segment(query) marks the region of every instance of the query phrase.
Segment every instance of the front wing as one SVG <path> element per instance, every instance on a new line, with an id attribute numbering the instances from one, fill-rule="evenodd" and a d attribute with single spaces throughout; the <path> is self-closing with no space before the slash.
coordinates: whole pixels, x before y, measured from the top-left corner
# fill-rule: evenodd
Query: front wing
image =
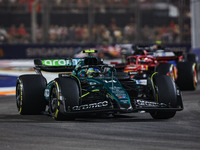
<path id="1" fill-rule="evenodd" d="M 142 111 L 148 112 L 155 111 L 179 111 L 183 110 L 183 106 L 182 101 L 179 101 L 176 107 L 172 107 L 169 105 L 163 103 L 159 103 L 147 100 L 137 99 L 133 101 L 132 102 L 129 106 L 124 107 L 120 107 L 116 102 L 114 104 L 113 101 L 107 100 L 100 101 L 86 104 L 72 107 L 70 110 L 65 110 L 66 107 L 64 105 L 65 103 L 60 102 L 60 111 L 64 114 L 79 114 L 86 113 L 111 112 L 116 113 L 114 112 L 127 113 Z"/>

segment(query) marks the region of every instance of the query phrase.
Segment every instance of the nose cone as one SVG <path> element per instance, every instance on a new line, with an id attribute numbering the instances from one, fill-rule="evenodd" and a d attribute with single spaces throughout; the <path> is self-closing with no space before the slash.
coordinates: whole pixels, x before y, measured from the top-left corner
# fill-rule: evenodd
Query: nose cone
<path id="1" fill-rule="evenodd" d="M 133 110 L 133 108 L 131 104 L 120 104 L 120 110 L 123 112 L 132 112 Z"/>

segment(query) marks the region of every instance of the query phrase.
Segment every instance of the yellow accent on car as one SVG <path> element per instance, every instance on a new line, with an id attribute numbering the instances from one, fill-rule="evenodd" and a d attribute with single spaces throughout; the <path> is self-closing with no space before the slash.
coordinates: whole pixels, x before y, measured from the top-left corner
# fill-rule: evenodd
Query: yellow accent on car
<path id="1" fill-rule="evenodd" d="M 95 89 L 90 92 L 88 92 L 80 97 L 81 98 L 85 97 L 86 96 L 92 92 L 96 92 L 101 91 L 99 89 Z"/>
<path id="2" fill-rule="evenodd" d="M 95 53 L 97 51 L 95 50 L 83 50 L 82 53 Z"/>
<path id="3" fill-rule="evenodd" d="M 55 80 L 55 83 L 57 88 L 58 96 L 58 100 L 60 96 L 59 93 L 59 87 L 57 82 Z"/>
<path id="4" fill-rule="evenodd" d="M 58 116 L 59 110 L 57 109 L 55 114 L 55 118 L 59 117 Z"/>
<path id="5" fill-rule="evenodd" d="M 98 89 L 94 89 L 94 90 L 91 91 L 93 92 L 101 91 Z"/>
<path id="6" fill-rule="evenodd" d="M 23 95 L 22 90 L 23 92 L 22 87 L 21 83 L 22 83 L 20 79 L 18 77 L 18 80 L 20 84 L 20 98 L 21 104 L 19 110 L 20 115 L 22 113 L 22 109 L 23 99 L 22 93 Z"/>
<path id="7" fill-rule="evenodd" d="M 112 98 L 115 99 L 113 96 L 108 93 L 106 94 L 108 95 Z"/>
<path id="8" fill-rule="evenodd" d="M 155 91 L 155 86 L 153 82 L 153 76 L 159 72 L 154 72 L 151 76 L 151 80 L 154 91 Z M 158 94 L 156 92 L 156 100 L 158 103 Z"/>
<path id="9" fill-rule="evenodd" d="M 162 44 L 162 41 L 155 41 L 155 44 Z"/>
<path id="10" fill-rule="evenodd" d="M 55 81 L 54 81 L 56 85 L 57 89 L 58 96 L 57 94 L 58 98 L 57 96 L 58 102 L 58 107 L 60 105 L 59 98 L 60 98 L 59 91 L 59 87 L 57 82 Z M 53 118 L 54 118 L 54 119 L 58 117 L 59 109 L 57 107 L 55 114 Z"/>
<path id="11" fill-rule="evenodd" d="M 85 94 L 80 97 L 81 98 L 82 98 L 88 95 L 89 94 L 91 93 L 89 92 Z"/>
<path id="12" fill-rule="evenodd" d="M 176 78 L 176 76 L 173 68 L 174 66 L 172 63 L 170 67 L 170 73 L 171 71 L 170 76 L 173 80 L 174 82 Z"/>

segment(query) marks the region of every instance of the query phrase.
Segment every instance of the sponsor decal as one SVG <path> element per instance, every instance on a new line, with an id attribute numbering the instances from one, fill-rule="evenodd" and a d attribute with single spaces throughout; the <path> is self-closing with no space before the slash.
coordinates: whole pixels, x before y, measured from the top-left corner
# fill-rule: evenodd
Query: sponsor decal
<path id="1" fill-rule="evenodd" d="M 154 56 L 157 57 L 172 57 L 176 55 L 172 52 L 165 52 L 162 50 L 158 50 L 155 54 L 154 52 Z"/>
<path id="2" fill-rule="evenodd" d="M 98 108 L 104 107 L 108 106 L 108 101 L 105 101 L 101 102 L 88 104 L 77 106 L 72 107 L 72 110 L 84 110 Z"/>
<path id="3" fill-rule="evenodd" d="M 47 60 L 42 60 L 42 64 L 46 66 L 72 66 L 72 63 L 73 61 L 73 65 L 76 66 L 81 59 L 72 59 L 72 61 L 71 63 L 71 60 L 67 59 L 49 59 Z"/>
<path id="4" fill-rule="evenodd" d="M 124 99 L 120 100 L 120 103 L 123 104 L 129 104 L 130 103 L 128 99 L 122 100 Z"/>
<path id="5" fill-rule="evenodd" d="M 59 59 L 50 59 L 46 60 L 42 60 L 42 64 L 48 66 L 71 66 L 72 64 L 71 60 Z"/>
<path id="6" fill-rule="evenodd" d="M 104 80 L 105 83 L 112 83 L 110 82 L 116 83 L 118 81 L 114 80 Z"/>
<path id="7" fill-rule="evenodd" d="M 158 104 L 160 103 L 147 101 L 141 100 L 136 100 L 136 104 L 140 106 L 144 106 L 153 107 L 163 106 L 163 107 L 167 105 L 163 103 Z"/>
<path id="8" fill-rule="evenodd" d="M 126 95 L 118 95 L 118 98 L 126 98 Z"/>
<path id="9" fill-rule="evenodd" d="M 74 67 L 75 66 L 76 66 L 80 60 L 81 60 L 83 59 L 76 58 L 74 59 L 72 59 Z"/>
<path id="10" fill-rule="evenodd" d="M 56 56 L 61 57 L 72 56 L 74 51 L 74 48 L 70 47 L 35 47 L 37 48 L 32 47 L 28 47 L 27 49 L 26 47 L 26 56 L 29 57 L 46 57 L 46 58 L 50 57 L 54 57 Z"/>
<path id="11" fill-rule="evenodd" d="M 70 74 L 60 74 L 62 78 L 63 77 L 70 77 Z"/>
<path id="12" fill-rule="evenodd" d="M 92 85 L 96 85 L 98 83 L 94 82 L 90 82 L 87 84 Z"/>
<path id="13" fill-rule="evenodd" d="M 147 80 L 146 79 L 144 80 L 136 80 L 136 84 L 143 85 L 147 85 Z"/>
<path id="14" fill-rule="evenodd" d="M 128 74 L 131 75 L 135 75 L 139 72 L 135 71 L 129 71 Z"/>

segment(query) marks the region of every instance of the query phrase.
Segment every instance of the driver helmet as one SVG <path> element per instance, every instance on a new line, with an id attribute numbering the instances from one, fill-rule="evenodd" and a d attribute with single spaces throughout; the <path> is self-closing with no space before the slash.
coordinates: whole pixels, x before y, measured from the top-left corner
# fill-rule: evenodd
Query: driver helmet
<path id="1" fill-rule="evenodd" d="M 162 41 L 156 41 L 154 46 L 154 50 L 163 50 L 164 48 L 163 43 L 162 45 Z"/>
<path id="2" fill-rule="evenodd" d="M 97 77 L 99 75 L 100 71 L 99 69 L 95 68 L 90 68 L 86 71 L 88 72 L 86 73 L 88 77 Z"/>

